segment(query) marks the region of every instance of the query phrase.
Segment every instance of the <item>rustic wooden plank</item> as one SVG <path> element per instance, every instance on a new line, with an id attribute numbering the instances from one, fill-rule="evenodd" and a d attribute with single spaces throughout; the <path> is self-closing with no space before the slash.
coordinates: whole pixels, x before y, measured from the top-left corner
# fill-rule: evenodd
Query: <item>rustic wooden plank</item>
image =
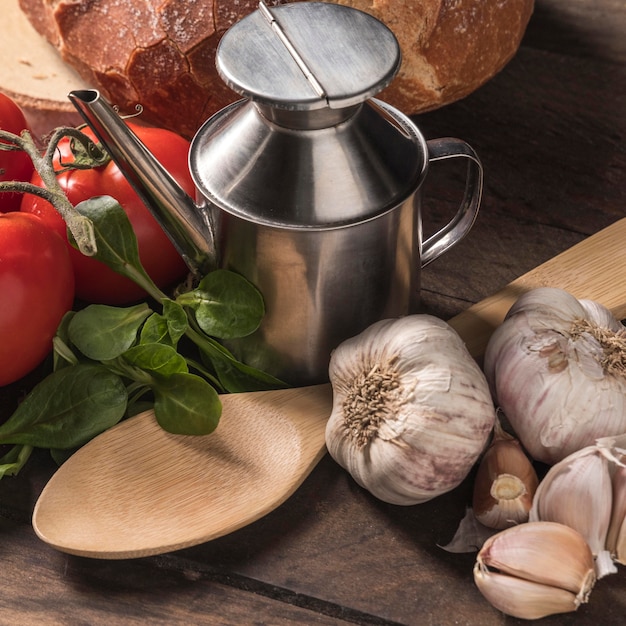
<path id="1" fill-rule="evenodd" d="M 66 626 L 70 624 L 81 624 L 114 626 L 118 624 L 126 626 L 143 624 L 162 625 L 184 624 L 238 626 L 255 621 L 257 615 L 277 626 L 293 624 L 312 624 L 326 626 L 345 624 L 338 616 L 343 610 L 328 603 L 311 609 L 297 604 L 298 596 L 284 592 L 277 600 L 271 597 L 269 588 L 258 590 L 255 583 L 209 566 L 200 568 L 193 564 L 141 560 L 117 562 L 94 561 L 70 557 L 49 549 L 36 539 L 33 532 L 24 525 L 16 525 L 0 518 L 0 535 L 2 539 L 3 590 L 0 596 L 0 623 L 9 626 Z"/>
<path id="2" fill-rule="evenodd" d="M 580 0 L 571 0 L 567 2 L 560 0 L 536 0 L 534 14 L 529 24 L 524 41 L 524 45 L 579 56 L 602 59 L 613 62 L 626 62 L 626 7 L 623 0 L 604 0 L 600 1 Z"/>

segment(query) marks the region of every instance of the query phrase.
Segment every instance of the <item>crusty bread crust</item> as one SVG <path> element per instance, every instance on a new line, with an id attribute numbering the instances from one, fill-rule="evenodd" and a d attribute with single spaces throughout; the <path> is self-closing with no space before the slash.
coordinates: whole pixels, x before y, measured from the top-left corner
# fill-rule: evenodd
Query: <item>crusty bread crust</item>
<path id="1" fill-rule="evenodd" d="M 258 0 L 44 0 L 19 0 L 22 9 L 37 31 L 56 47 L 64 60 L 77 71 L 86 83 L 98 88 L 124 112 L 131 112 L 138 103 L 143 107 L 144 120 L 173 129 L 189 138 L 208 117 L 238 97 L 220 79 L 215 68 L 215 50 L 223 33 L 234 23 L 257 8 Z M 402 50 L 403 62 L 399 75 L 380 97 L 409 115 L 437 108 L 466 96 L 499 72 L 516 52 L 533 10 L 533 0 L 335 0 L 372 14 L 388 25 L 397 36 Z"/>

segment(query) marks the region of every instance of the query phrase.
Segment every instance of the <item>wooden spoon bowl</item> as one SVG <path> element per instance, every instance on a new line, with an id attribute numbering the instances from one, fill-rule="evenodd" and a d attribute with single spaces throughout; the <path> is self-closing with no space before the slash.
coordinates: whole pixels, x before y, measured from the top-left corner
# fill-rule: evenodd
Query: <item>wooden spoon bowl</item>
<path id="1" fill-rule="evenodd" d="M 226 395 L 222 396 L 223 411 L 219 426 L 214 433 L 206 436 L 171 435 L 159 426 L 150 410 L 121 423 L 90 442 L 69 459 L 55 474 L 42 493 L 34 509 L 33 526 L 40 537 L 58 549 L 79 555 L 104 558 L 129 558 L 170 551 L 207 541 L 233 531 L 267 514 L 290 496 L 325 454 L 324 428 L 331 411 L 332 395 L 330 384 L 293 389 Z"/>

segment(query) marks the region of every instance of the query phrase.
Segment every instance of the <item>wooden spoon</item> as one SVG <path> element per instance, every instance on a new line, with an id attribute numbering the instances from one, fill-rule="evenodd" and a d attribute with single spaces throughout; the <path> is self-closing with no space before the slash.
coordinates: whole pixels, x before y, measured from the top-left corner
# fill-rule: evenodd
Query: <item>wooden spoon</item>
<path id="1" fill-rule="evenodd" d="M 204 437 L 172 435 L 161 430 L 150 411 L 118 424 L 80 449 L 55 474 L 44 489 L 34 509 L 33 527 L 40 538 L 61 551 L 89 557 L 113 559 L 147 556 L 192 546 L 222 536 L 262 517 L 286 500 L 301 484 L 325 453 L 324 429 L 333 404 L 331 385 L 223 396 L 223 416 L 216 432 Z M 489 336 L 521 293 L 538 286 L 562 287 L 580 298 L 589 298 L 607 305 L 619 319 L 626 317 L 626 285 L 616 277 L 626 275 L 626 219 L 623 219 L 524 275 L 493 296 L 473 306 L 449 322 L 464 337 L 474 357 L 481 358 Z"/>

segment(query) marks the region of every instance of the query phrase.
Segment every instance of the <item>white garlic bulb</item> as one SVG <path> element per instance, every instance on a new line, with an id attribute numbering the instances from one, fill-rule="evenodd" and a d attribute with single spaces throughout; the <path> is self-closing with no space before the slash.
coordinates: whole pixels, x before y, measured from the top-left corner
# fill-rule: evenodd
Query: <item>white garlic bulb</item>
<path id="1" fill-rule="evenodd" d="M 485 447 L 495 420 L 495 413 L 486 379 L 456 331 L 440 319 L 427 315 L 411 315 L 405 317 L 377 322 L 355 337 L 343 342 L 332 354 L 329 371 L 333 392 L 333 410 L 326 427 L 326 443 L 330 454 L 358 483 L 378 498 L 391 504 L 410 505 L 429 500 L 454 488 L 465 478 Z"/>
<path id="2" fill-rule="evenodd" d="M 593 443 L 597 438 L 626 432 L 626 329 L 606 308 L 595 302 L 580 300 L 563 290 L 545 287 L 532 290 L 521 296 L 508 313 L 504 322 L 496 329 L 487 346 L 484 363 L 484 370 L 495 398 L 521 442 L 534 459 L 550 464 L 557 462 L 573 452 Z"/>

